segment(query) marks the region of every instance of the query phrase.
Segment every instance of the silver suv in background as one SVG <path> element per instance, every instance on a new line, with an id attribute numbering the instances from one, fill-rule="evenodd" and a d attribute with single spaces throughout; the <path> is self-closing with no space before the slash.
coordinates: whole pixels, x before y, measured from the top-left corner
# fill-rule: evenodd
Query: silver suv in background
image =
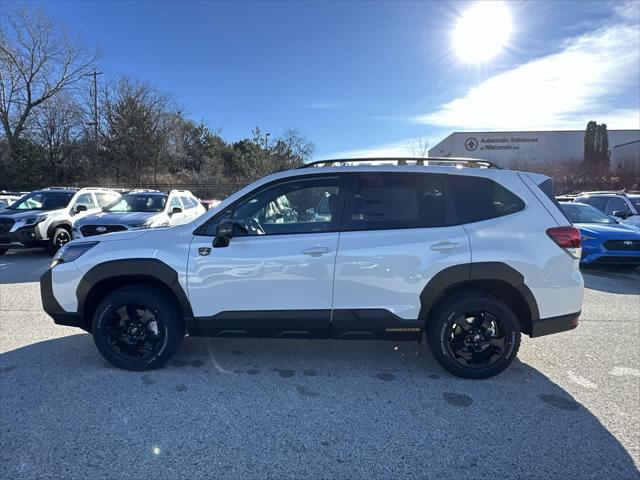
<path id="1" fill-rule="evenodd" d="M 101 212 L 87 216 L 75 224 L 73 230 L 73 239 L 121 231 L 173 226 L 188 223 L 207 211 L 189 190 L 172 190 L 168 193 L 161 192 L 156 190 L 132 190 L 104 208 Z"/>
<path id="2" fill-rule="evenodd" d="M 608 215 L 616 218 L 619 222 L 640 227 L 640 192 L 623 192 L 599 191 L 597 192 L 584 192 L 574 198 L 573 201 L 590 205 Z"/>

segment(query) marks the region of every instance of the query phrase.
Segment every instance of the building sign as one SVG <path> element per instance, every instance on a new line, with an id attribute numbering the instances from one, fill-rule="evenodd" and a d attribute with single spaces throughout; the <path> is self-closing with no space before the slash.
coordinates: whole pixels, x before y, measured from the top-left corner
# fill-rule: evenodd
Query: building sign
<path id="1" fill-rule="evenodd" d="M 474 151 L 480 146 L 479 150 L 520 150 L 521 147 L 539 143 L 539 137 L 516 137 L 512 136 L 492 137 L 486 136 L 488 137 L 481 137 L 480 142 L 474 137 L 470 137 L 465 140 L 465 149 L 468 151 Z"/>

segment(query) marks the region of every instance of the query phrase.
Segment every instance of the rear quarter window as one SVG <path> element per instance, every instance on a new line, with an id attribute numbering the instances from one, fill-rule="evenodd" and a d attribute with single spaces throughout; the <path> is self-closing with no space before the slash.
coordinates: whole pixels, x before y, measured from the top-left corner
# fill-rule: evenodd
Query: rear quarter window
<path id="1" fill-rule="evenodd" d="M 523 210 L 526 206 L 521 199 L 510 191 L 492 180 L 486 178 L 469 176 L 451 175 L 449 180 L 457 210 L 460 223 L 470 223 L 509 215 Z"/>

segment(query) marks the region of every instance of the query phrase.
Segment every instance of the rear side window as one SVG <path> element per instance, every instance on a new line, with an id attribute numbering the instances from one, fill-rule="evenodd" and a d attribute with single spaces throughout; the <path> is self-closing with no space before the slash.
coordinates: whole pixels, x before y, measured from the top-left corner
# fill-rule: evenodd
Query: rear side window
<path id="1" fill-rule="evenodd" d="M 450 217 L 447 205 L 445 191 L 440 177 L 436 175 L 420 174 L 411 174 L 368 173 L 356 175 L 353 195 L 348 204 L 348 211 L 345 221 L 347 230 L 369 230 L 415 228 L 446 226 Z"/>
<path id="2" fill-rule="evenodd" d="M 575 201 L 582 203 L 586 203 L 594 207 L 603 212 L 604 213 L 607 202 L 607 197 L 579 197 Z"/>
<path id="3" fill-rule="evenodd" d="M 449 180 L 457 208 L 458 217 L 461 223 L 468 223 L 495 218 L 515 213 L 524 209 L 525 205 L 521 199 L 508 190 L 492 180 L 485 178 L 469 176 L 451 175 Z"/>

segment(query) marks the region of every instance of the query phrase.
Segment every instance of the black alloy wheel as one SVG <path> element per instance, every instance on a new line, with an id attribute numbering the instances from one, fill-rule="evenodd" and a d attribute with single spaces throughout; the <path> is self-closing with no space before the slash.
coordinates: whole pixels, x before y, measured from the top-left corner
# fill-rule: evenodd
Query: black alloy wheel
<path id="1" fill-rule="evenodd" d="M 109 345 L 115 355 L 127 361 L 143 361 L 148 359 L 158 352 L 165 338 L 165 330 L 161 322 L 157 318 L 159 314 L 142 305 L 123 305 L 110 311 L 110 318 L 106 321 L 105 332 L 109 340 Z"/>
<path id="2" fill-rule="evenodd" d="M 96 308 L 91 329 L 96 346 L 102 355 L 111 363 L 120 368 L 136 371 L 142 371 L 160 367 L 174 354 L 181 344 L 185 333 L 184 319 L 175 299 L 170 292 L 163 289 L 144 285 L 131 285 L 119 289 L 107 295 Z"/>
<path id="3" fill-rule="evenodd" d="M 447 348 L 453 359 L 463 367 L 470 368 L 483 368 L 497 363 L 506 353 L 507 337 L 499 318 L 489 312 L 481 311 L 472 311 L 459 316 L 449 327 L 447 335 Z"/>
<path id="4" fill-rule="evenodd" d="M 508 367 L 516 358 L 521 338 L 520 321 L 507 301 L 483 290 L 469 289 L 454 292 L 437 305 L 427 319 L 425 328 L 427 341 L 433 355 L 440 365 L 452 374 L 464 378 L 482 379 L 496 375 Z"/>

